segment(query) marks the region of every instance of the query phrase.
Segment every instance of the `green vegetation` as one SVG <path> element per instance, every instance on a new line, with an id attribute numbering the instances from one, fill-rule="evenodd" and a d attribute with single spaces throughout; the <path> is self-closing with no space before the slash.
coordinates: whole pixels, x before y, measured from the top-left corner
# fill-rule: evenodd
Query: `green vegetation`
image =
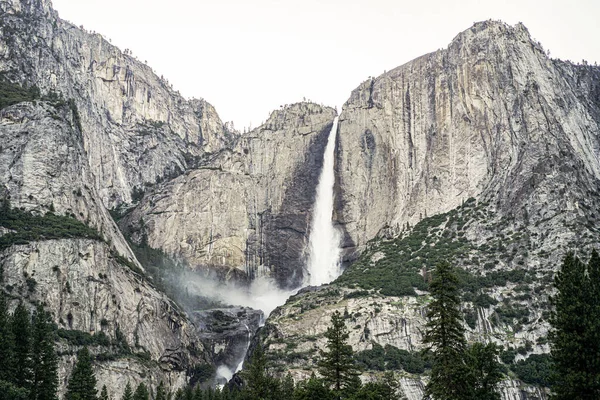
<path id="1" fill-rule="evenodd" d="M 511 370 L 516 374 L 518 378 L 524 382 L 529 384 L 547 387 L 551 387 L 551 379 L 553 367 L 552 362 L 552 357 L 548 354 L 532 354 L 527 359 L 518 361 L 518 362 L 510 366 Z"/>
<path id="2" fill-rule="evenodd" d="M 98 240 L 102 240 L 102 238 L 96 230 L 86 225 L 72 217 L 56 215 L 50 211 L 43 215 L 36 215 L 32 213 L 13 208 L 11 208 L 8 200 L 2 199 L 0 202 L 0 226 L 13 231 L 0 237 L 0 251 L 13 245 L 26 244 L 32 241 L 46 240 L 68 238 L 84 238 Z"/>
<path id="3" fill-rule="evenodd" d="M 467 347 L 460 309 L 461 302 L 458 278 L 454 270 L 447 262 L 439 263 L 433 274 L 430 289 L 433 299 L 428 308 L 426 330 L 424 335 L 423 342 L 431 353 L 432 363 L 430 379 L 425 391 L 426 396 L 436 399 L 459 400 L 500 400 L 500 395 L 497 390 L 497 386 L 502 377 L 501 368 L 497 359 L 498 355 L 498 348 L 492 343 L 486 345 L 479 343 L 474 343 L 471 347 Z"/>
<path id="4" fill-rule="evenodd" d="M 33 101 L 40 98 L 40 90 L 35 86 L 33 86 L 26 88 L 18 84 L 12 83 L 0 78 L 0 109 L 22 102 Z"/>
<path id="5" fill-rule="evenodd" d="M 58 386 L 58 360 L 54 345 L 53 325 L 48 313 L 39 305 L 32 317 L 23 304 L 19 304 L 12 315 L 8 312 L 8 304 L 3 292 L 0 292 L 0 390 L 0 398 L 4 399 L 19 400 L 31 399 L 38 400 L 55 400 Z"/>
<path id="6" fill-rule="evenodd" d="M 58 329 L 56 333 L 58 337 L 66 340 L 69 344 L 79 346 L 110 346 L 111 342 L 110 338 L 103 332 L 99 332 L 92 335 L 92 334 L 85 332 L 77 330 Z"/>
<path id="7" fill-rule="evenodd" d="M 326 384 L 333 387 L 334 395 L 338 398 L 353 392 L 360 386 L 359 372 L 354 360 L 352 347 L 346 343 L 349 335 L 342 315 L 337 310 L 332 316 L 331 321 L 331 325 L 325 334 L 327 341 L 327 351 L 320 351 L 321 358 L 318 364 L 319 372 L 323 377 Z"/>
<path id="8" fill-rule="evenodd" d="M 64 398 L 66 400 L 97 400 L 96 379 L 92 366 L 90 354 L 87 348 L 83 347 L 77 354 L 77 360 L 68 382 L 67 391 Z"/>
<path id="9" fill-rule="evenodd" d="M 420 374 L 424 372 L 426 368 L 432 367 L 423 357 L 420 353 L 412 353 L 406 350 L 402 350 L 388 344 L 384 347 L 376 343 L 372 343 L 372 349 L 359 352 L 355 355 L 356 362 L 362 368 L 370 370 L 382 371 L 391 370 L 403 370 L 409 373 Z"/>
<path id="10" fill-rule="evenodd" d="M 572 253 L 567 254 L 554 282 L 558 294 L 551 300 L 554 307 L 550 320 L 553 329 L 549 335 L 552 359 L 554 364 L 553 387 L 556 399 L 593 399 L 600 398 L 600 256 L 594 251 L 587 265 L 581 261 Z M 529 368 L 544 368 L 545 364 L 539 362 Z"/>

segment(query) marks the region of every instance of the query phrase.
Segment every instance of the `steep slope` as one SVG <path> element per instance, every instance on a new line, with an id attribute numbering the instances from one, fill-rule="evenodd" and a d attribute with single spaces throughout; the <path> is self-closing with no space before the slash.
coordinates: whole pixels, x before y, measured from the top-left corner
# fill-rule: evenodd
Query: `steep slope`
<path id="1" fill-rule="evenodd" d="M 318 349 L 324 345 L 324 334 L 333 310 L 345 313 L 352 347 L 359 353 L 369 373 L 378 375 L 381 368 L 395 370 L 403 376 L 403 386 L 410 399 L 420 399 L 426 368 L 414 353 L 421 349 L 425 309 L 429 300 L 426 276 L 441 259 L 453 262 L 462 272 L 465 322 L 470 340 L 493 341 L 504 347 L 509 380 L 504 383 L 503 398 L 545 398 L 544 391 L 521 382 L 537 385 L 548 377 L 532 374 L 534 362 L 542 362 L 549 349 L 546 339 L 552 276 L 565 252 L 572 249 L 585 256 L 600 240 L 600 232 L 597 228 L 599 198 L 600 68 L 549 59 L 539 45 L 532 41 L 525 27 L 490 21 L 479 23 L 456 37 L 448 48 L 417 59 L 358 86 L 342 110 L 338 135 L 336 201 L 335 219 L 344 232 L 347 269 L 334 285 L 297 295 L 272 314 L 261 337 L 274 363 L 305 378 Z M 378 364 L 389 353 L 393 363 Z M 282 354 L 282 349 L 294 349 L 291 354 Z"/>
<path id="2" fill-rule="evenodd" d="M 161 379 L 181 387 L 195 366 L 210 363 L 210 357 L 201 344 L 195 327 L 175 304 L 163 294 L 157 291 L 143 275 L 139 265 L 117 227 L 104 207 L 93 184 L 76 119 L 76 113 L 65 104 L 35 101 L 20 103 L 0 110 L 0 141 L 3 145 L 0 155 L 0 185 L 3 202 L 10 198 L 10 207 L 54 220 L 53 241 L 41 236 L 30 236 L 28 240 L 10 240 L 15 229 L 3 230 L 2 235 L 9 239 L 0 250 L 0 265 L 2 289 L 15 299 L 22 299 L 31 305 L 41 303 L 51 312 L 58 327 L 66 332 L 61 347 L 60 373 L 63 384 L 73 364 L 74 346 L 82 343 L 74 339 L 102 332 L 104 341 L 93 342 L 93 350 L 98 356 L 98 371 L 101 383 L 106 384 L 113 394 L 121 393 L 124 381 L 138 382 L 149 379 L 156 385 Z M 69 228 L 74 217 L 100 232 L 95 239 L 86 238 Z M 2 210 L 3 218 L 10 209 L 5 206 Z M 35 231 L 36 225 L 29 225 L 26 229 Z"/>
<path id="3" fill-rule="evenodd" d="M 124 52 L 113 46 L 99 34 L 90 33 L 60 19 L 48 0 L 2 0 L 0 4 L 2 16 L 2 34 L 0 38 L 0 70 L 4 76 L 14 82 L 39 87 L 44 94 L 54 94 L 73 100 L 78 109 L 87 158 L 94 177 L 94 184 L 106 208 L 113 208 L 124 202 L 132 202 L 132 194 L 142 193 L 146 188 L 162 180 L 179 175 L 190 166 L 196 165 L 205 153 L 216 151 L 226 146 L 234 134 L 224 126 L 212 106 L 203 100 L 185 101 L 166 80 L 155 75 L 151 68 L 135 59 L 128 51 Z"/>
<path id="4" fill-rule="evenodd" d="M 345 245 L 351 258 L 355 249 L 362 250 L 367 241 L 385 228 L 398 233 L 407 222 L 413 224 L 425 216 L 449 211 L 471 197 L 489 200 L 501 214 L 527 212 L 529 217 L 545 214 L 548 219 L 539 229 L 553 232 L 563 209 L 579 214 L 580 203 L 596 191 L 600 168 L 598 161 L 599 135 L 598 68 L 571 65 L 549 59 L 539 44 L 533 42 L 524 26 L 511 27 L 501 23 L 489 21 L 476 24 L 456 37 L 447 49 L 426 55 L 360 85 L 352 94 L 341 114 L 338 141 L 338 220 L 347 233 Z"/>
<path id="5" fill-rule="evenodd" d="M 189 265 L 195 269 L 210 267 L 221 271 L 223 275 L 232 273 L 240 277 L 252 278 L 257 274 L 269 274 L 276 278 L 281 286 L 296 286 L 301 282 L 312 207 L 319 174 L 323 160 L 323 153 L 336 110 L 310 103 L 297 103 L 273 112 L 265 124 L 240 137 L 232 148 L 217 153 L 203 166 L 162 185 L 154 192 L 148 195 L 120 224 L 137 241 L 146 241 L 151 247 L 163 249 L 169 254 L 185 259 Z"/>

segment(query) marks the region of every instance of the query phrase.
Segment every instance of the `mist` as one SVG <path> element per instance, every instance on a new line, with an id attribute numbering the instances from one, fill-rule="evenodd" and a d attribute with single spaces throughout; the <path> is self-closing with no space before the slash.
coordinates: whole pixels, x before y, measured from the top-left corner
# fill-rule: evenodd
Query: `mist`
<path id="1" fill-rule="evenodd" d="M 190 295 L 204 297 L 223 304 L 223 306 L 235 306 L 248 307 L 263 311 L 265 318 L 277 307 L 284 304 L 288 297 L 296 293 L 298 289 L 290 290 L 280 289 L 274 279 L 265 275 L 257 277 L 249 284 L 239 284 L 232 281 L 224 281 L 213 275 L 206 275 L 187 270 L 183 270 L 177 277 L 177 286 L 184 290 Z"/>

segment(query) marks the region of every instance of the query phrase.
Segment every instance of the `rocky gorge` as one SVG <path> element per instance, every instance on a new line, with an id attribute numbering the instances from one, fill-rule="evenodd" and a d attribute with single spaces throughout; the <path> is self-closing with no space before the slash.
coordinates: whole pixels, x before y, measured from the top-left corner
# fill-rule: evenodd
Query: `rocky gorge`
<path id="1" fill-rule="evenodd" d="M 309 377 L 333 311 L 344 313 L 353 349 L 364 357 L 383 347 L 417 363 L 429 297 L 423 277 L 441 259 L 451 260 L 464 271 L 464 310 L 470 340 L 494 341 L 513 354 L 503 386 L 503 399 L 544 399 L 548 391 L 524 380 L 514 365 L 549 351 L 547 314 L 552 275 L 567 250 L 588 252 L 598 244 L 600 96 L 600 68 L 551 59 L 525 28 L 492 21 L 478 23 L 455 38 L 447 48 L 428 54 L 358 85 L 340 111 L 335 143 L 333 223 L 341 235 L 345 273 L 332 284 L 301 290 L 264 321 L 261 312 L 243 307 L 242 301 L 220 298 L 201 309 L 174 300 L 165 285 L 180 285 L 180 278 L 206 282 L 197 289 L 185 285 L 186 295 L 213 296 L 207 291 L 245 291 L 261 279 L 269 283 L 268 290 L 286 295 L 306 282 L 309 235 L 325 146 L 338 110 L 304 101 L 279 108 L 257 129 L 242 134 L 221 121 L 215 109 L 204 99 L 187 100 L 147 66 L 101 37 L 61 20 L 48 0 L 1 0 L 0 71 L 4 84 L 37 89 L 0 110 L 0 197 L 20 212 L 75 220 L 98 233 L 14 241 L 0 248 L 2 288 L 13 300 L 46 305 L 59 329 L 60 371 L 63 392 L 80 343 L 73 336 L 91 338 L 98 381 L 119 395 L 127 383 L 166 381 L 173 388 L 189 382 L 212 385 L 220 366 L 235 372 L 255 331 L 275 371 L 291 371 L 296 380 Z M 421 399 L 426 370 L 403 364 L 395 370 L 409 399 Z M 175 266 L 155 276 L 154 251 Z M 367 367 L 366 380 L 380 375 L 380 370 Z M 3 226 L 0 237 L 19 233 Z M 100 332 L 109 340 L 97 341 Z"/>

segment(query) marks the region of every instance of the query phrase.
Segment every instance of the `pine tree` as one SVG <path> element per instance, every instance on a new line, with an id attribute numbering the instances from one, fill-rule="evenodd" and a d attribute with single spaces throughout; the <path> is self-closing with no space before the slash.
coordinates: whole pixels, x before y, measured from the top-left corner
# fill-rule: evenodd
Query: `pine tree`
<path id="1" fill-rule="evenodd" d="M 593 252 L 586 272 L 586 265 L 571 253 L 567 254 L 560 270 L 556 275 L 554 284 L 558 292 L 552 299 L 554 310 L 549 321 L 553 328 L 549 335 L 551 346 L 551 352 L 555 370 L 553 390 L 555 400 L 578 399 L 595 399 L 600 398 L 600 355 L 598 339 L 599 317 L 598 281 L 594 281 L 600 274 L 600 262 L 597 252 Z"/>
<path id="2" fill-rule="evenodd" d="M 133 391 L 130 383 L 129 381 L 126 385 L 123 395 L 121 399 L 124 400 L 133 400 Z"/>
<path id="3" fill-rule="evenodd" d="M 290 373 L 288 371 L 288 373 L 282 381 L 281 384 L 281 395 L 283 399 L 290 399 L 293 397 L 294 389 L 294 382 L 292 377 Z"/>
<path id="4" fill-rule="evenodd" d="M 446 262 L 442 262 L 435 269 L 430 287 L 430 292 L 433 299 L 428 308 L 426 330 L 423 341 L 433 353 L 433 364 L 431 372 L 430 381 L 426 387 L 425 394 L 426 398 L 432 398 L 438 400 L 464 400 L 469 398 L 472 386 L 468 381 L 469 371 L 464 361 L 464 355 L 466 347 L 466 341 L 464 335 L 463 319 L 460 310 L 460 296 L 458 279 L 450 265 Z"/>
<path id="5" fill-rule="evenodd" d="M 0 290 L 0 380 L 9 383 L 14 382 L 14 338 L 11 326 L 11 317 L 8 311 L 8 303 L 2 290 Z"/>
<path id="6" fill-rule="evenodd" d="M 305 381 L 299 382 L 295 389 L 294 393 L 293 400 L 333 400 L 337 398 L 332 391 L 327 387 L 323 379 L 316 378 L 314 372 L 309 379 Z"/>
<path id="7" fill-rule="evenodd" d="M 101 393 L 99 397 L 99 400 L 109 400 L 109 397 L 106 385 L 103 385 L 101 391 Z M 166 400 L 165 398 L 164 400 Z"/>
<path id="8" fill-rule="evenodd" d="M 21 301 L 13 313 L 12 322 L 12 332 L 15 339 L 14 354 L 15 361 L 14 368 L 14 382 L 16 386 L 29 390 L 33 376 L 33 368 L 31 354 L 31 316 L 29 312 Z"/>
<path id="9" fill-rule="evenodd" d="M 163 381 L 161 381 L 158 386 L 156 390 L 156 393 L 155 400 L 167 400 L 167 395 L 165 387 Z"/>
<path id="10" fill-rule="evenodd" d="M 331 321 L 331 325 L 324 334 L 328 341 L 326 346 L 328 351 L 320 351 L 321 359 L 318 364 L 318 371 L 323 377 L 325 382 L 333 387 L 334 392 L 337 398 L 342 398 L 342 393 L 356 389 L 360 386 L 359 372 L 358 368 L 354 362 L 354 354 L 351 346 L 347 344 L 349 335 L 342 316 L 337 310 L 332 316 Z"/>
<path id="11" fill-rule="evenodd" d="M 501 396 L 498 390 L 498 386 L 503 376 L 500 364 L 498 360 L 499 349 L 495 344 L 491 343 L 485 345 L 481 343 L 475 343 L 468 348 L 466 359 L 471 371 L 471 378 L 467 381 L 472 383 L 472 390 L 471 397 L 475 400 L 500 400 Z"/>
<path id="12" fill-rule="evenodd" d="M 138 386 L 133 396 L 133 400 L 149 400 L 149 394 L 148 390 L 146 386 L 142 381 Z"/>
<path id="13" fill-rule="evenodd" d="M 68 383 L 67 391 L 65 395 L 65 400 L 96 400 L 97 391 L 96 388 L 96 380 L 91 361 L 91 358 L 88 349 L 85 347 L 78 351 L 77 360 Z"/>
<path id="14" fill-rule="evenodd" d="M 52 322 L 49 314 L 39 305 L 33 317 L 33 342 L 32 346 L 33 378 L 31 389 L 31 400 L 57 400 L 58 378 L 58 359 L 54 347 Z"/>
<path id="15" fill-rule="evenodd" d="M 274 379 L 268 375 L 266 365 L 266 358 L 261 343 L 258 342 L 252 354 L 252 356 L 248 365 L 242 373 L 243 378 L 246 382 L 246 389 L 244 392 L 249 399 L 269 399 L 273 398 L 274 392 L 278 390 L 278 388 L 274 387 Z"/>
<path id="16" fill-rule="evenodd" d="M 593 384 L 591 390 L 597 398 L 600 397 L 600 256 L 596 250 L 594 250 L 588 263 L 588 271 L 589 289 L 588 300 L 590 312 L 586 320 L 588 324 L 586 331 L 586 344 L 588 348 L 587 354 L 589 362 L 588 366 Z"/>

